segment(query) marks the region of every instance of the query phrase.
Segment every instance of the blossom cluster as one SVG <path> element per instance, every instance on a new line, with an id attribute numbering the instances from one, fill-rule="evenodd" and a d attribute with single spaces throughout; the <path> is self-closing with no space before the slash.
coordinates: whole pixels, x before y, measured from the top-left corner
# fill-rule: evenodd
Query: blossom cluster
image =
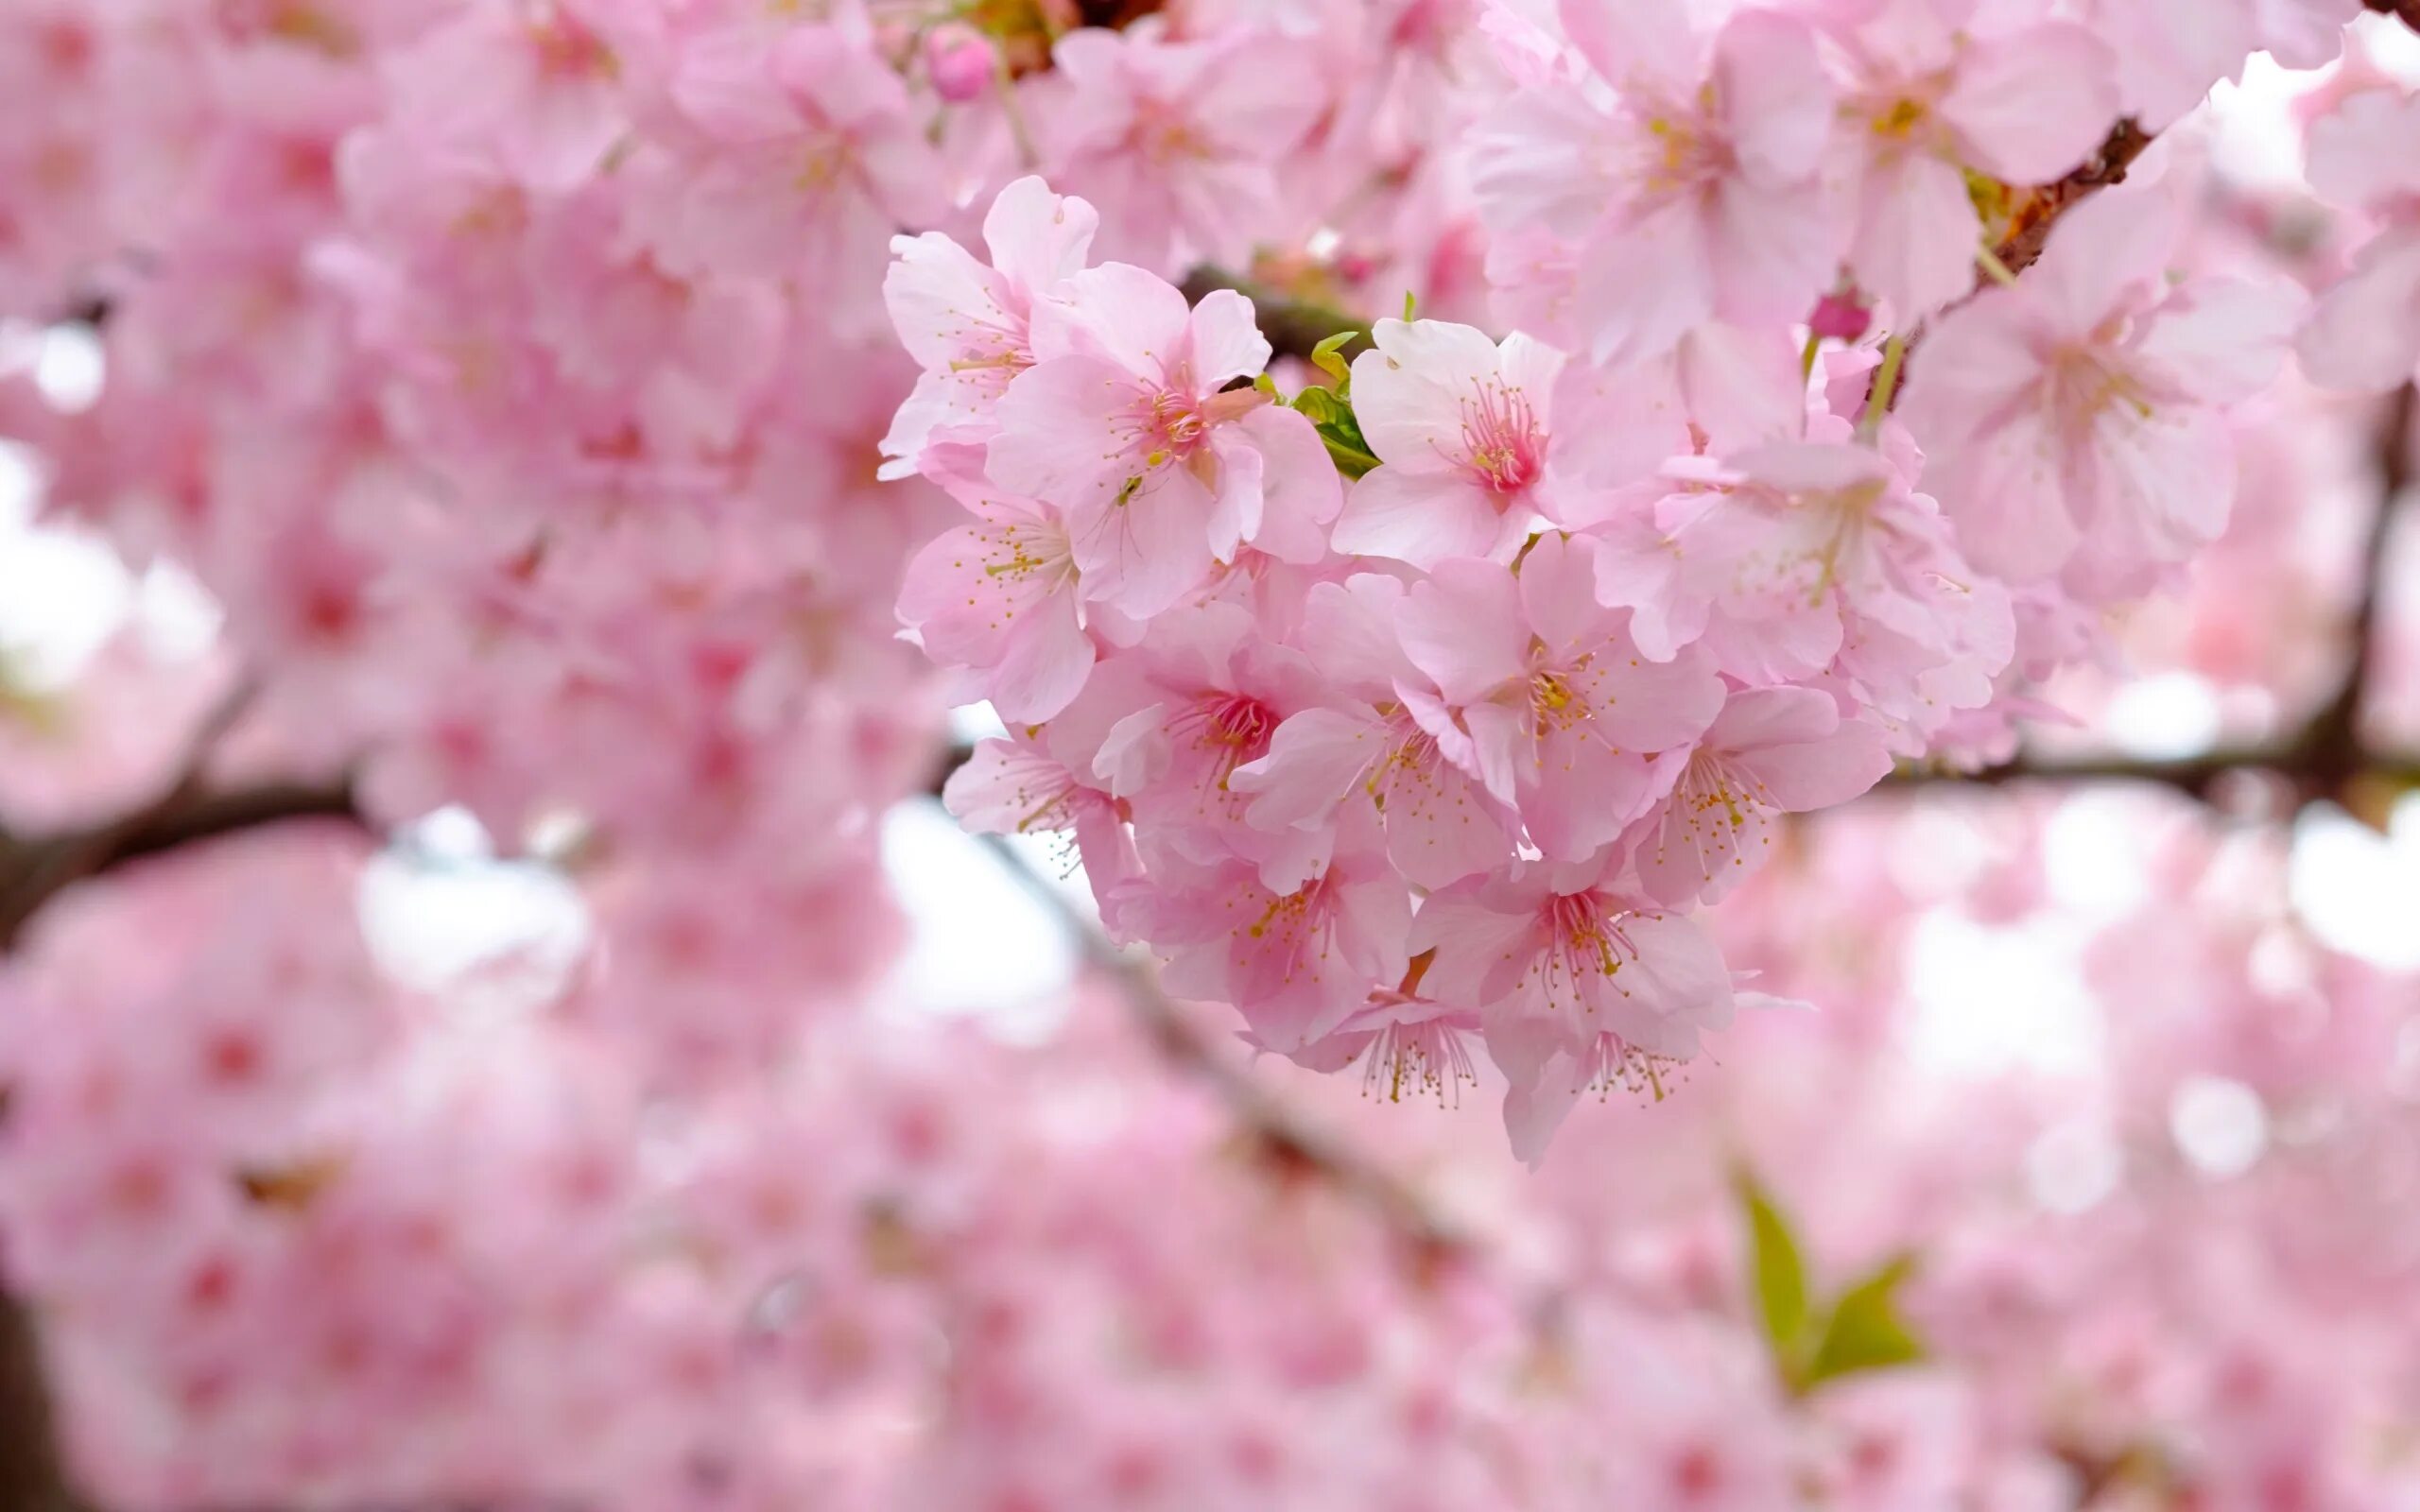
<path id="1" fill-rule="evenodd" d="M 2213 728 L 2261 739 L 2336 689 L 2332 628 L 2377 470 L 2364 395 L 2408 382 L 2420 356 L 2415 95 L 2367 54 L 2360 0 L 14 0 L 0 9 L 0 435 L 38 478 L 36 530 L 101 545 L 154 587 L 188 578 L 222 618 L 200 662 L 163 663 L 123 636 L 66 685 L 23 684 L 0 639 L 0 868 L 106 849 L 157 799 L 325 787 L 354 811 L 78 876 L 0 944 L 0 1325 L 34 1318 L 81 1502 L 104 1507 L 1154 1508 L 2394 1508 L 2416 1496 L 2411 984 L 2290 918 L 2284 847 L 2157 800 L 1844 803 L 1893 767 L 1987 764 L 2056 710 L 2102 712 L 2066 678 L 2146 650 L 2215 685 Z M 1069 833 L 1110 931 L 1160 957 L 1198 1079 L 1093 983 L 1040 1047 L 922 1021 L 887 981 L 907 933 L 882 868 L 883 823 L 942 764 L 945 706 L 985 698 L 1007 724 L 947 784 L 970 828 Z M 451 808 L 574 923 L 450 974 L 363 926 L 414 847 L 377 836 Z M 2256 53 L 2302 70 L 2309 192 L 2253 193 L 2204 161 L 2198 103 Z M 2029 1055 L 2086 1003 L 2099 1059 L 2002 1077 L 1924 1076 L 1914 1063 L 2008 995 Z M 1740 1164 L 1797 1211 L 1809 1276 L 1795 1328 L 1755 1294 Z M 1722 1070 L 1547 1141 L 1590 1087 L 1664 1087 L 1719 1029 Z M 1385 1102 L 1487 1080 L 1534 1176 L 1507 1169 L 1493 1102 L 1408 1120 Z M 1861 1281 L 1886 1348 L 1841 1370 L 1823 1343 Z M 2064 899 L 2079 837 L 2101 836 L 2096 912 Z M 96 348 L 89 394 L 26 352 Z M 2390 604 L 2377 668 L 2420 684 Z"/>
<path id="2" fill-rule="evenodd" d="M 2166 585 L 2223 529 L 2236 481 L 2229 413 L 2274 381 L 2303 302 L 2285 280 L 2197 256 L 2185 238 L 2194 174 L 2175 165 L 2075 205 L 2019 277 L 2004 261 L 2038 195 L 2153 123 L 2167 77 L 2111 26 L 2019 5 L 1980 19 L 1953 4 L 1746 9 L 1692 32 L 1655 4 L 1574 2 L 1545 21 L 1495 12 L 1499 88 L 1460 144 L 1506 336 L 1450 319 L 1379 319 L 1350 362 L 1323 343 L 1314 368 L 1279 367 L 1246 293 L 1213 287 L 1189 301 L 1167 266 L 1120 261 L 1101 206 L 1032 177 L 1000 190 L 982 227 L 988 262 L 939 232 L 901 240 L 885 294 L 922 378 L 885 441 L 890 471 L 937 483 L 975 518 L 927 545 L 909 569 L 900 611 L 930 654 L 1011 726 L 951 782 L 952 810 L 977 829 L 1072 832 L 1112 932 L 1159 953 L 1174 990 L 1236 1006 L 1256 1046 L 1396 1090 L 1472 1079 L 1476 1040 L 1506 1078 L 1513 1146 L 1533 1160 L 1577 1094 L 1619 1083 L 1651 1088 L 1751 1001 L 1695 919 L 1764 860 L 1777 816 L 1842 803 L 1903 761 L 1971 765 L 2005 752 L 2041 679 L 2100 654 L 2105 614 Z M 2330 305 L 2403 295 L 2363 272 Z"/>

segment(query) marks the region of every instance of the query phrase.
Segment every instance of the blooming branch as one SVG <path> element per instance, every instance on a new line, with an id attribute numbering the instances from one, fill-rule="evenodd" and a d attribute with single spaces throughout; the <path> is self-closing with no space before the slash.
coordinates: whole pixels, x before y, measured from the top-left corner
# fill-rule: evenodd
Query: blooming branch
<path id="1" fill-rule="evenodd" d="M 2368 809 L 2370 794 L 2420 788 L 2420 754 L 2375 749 L 2362 727 L 2375 661 L 2393 534 L 2414 478 L 2413 424 L 2420 412 L 2413 386 L 2405 385 L 2389 403 L 2375 443 L 2380 490 L 2363 552 L 2361 583 L 2346 619 L 2346 664 L 2336 692 L 2297 730 L 2274 742 L 2218 747 L 2190 757 L 2137 760 L 2116 756 L 2022 756 L 1976 772 L 1907 767 L 1886 781 L 1886 787 L 1950 782 L 1990 786 L 2033 782 L 2123 782 L 2169 787 L 2204 802 L 2223 802 L 2228 784 L 2246 780 L 2281 789 L 2288 814 L 2314 802 L 2334 799 L 2358 812 Z"/>
<path id="2" fill-rule="evenodd" d="M 1219 1053 L 1162 987 L 1156 968 L 1148 956 L 1121 950 L 1070 906 L 1065 897 L 996 835 L 980 835 L 1011 876 L 1049 911 L 1088 967 L 1115 987 L 1129 1013 L 1170 1063 L 1201 1081 L 1226 1104 L 1258 1153 L 1278 1175 L 1307 1177 L 1366 1205 L 1386 1219 L 1406 1241 L 1411 1263 L 1423 1267 L 1469 1256 L 1476 1243 L 1432 1209 L 1424 1196 L 1391 1170 L 1299 1118 L 1230 1057 Z"/>

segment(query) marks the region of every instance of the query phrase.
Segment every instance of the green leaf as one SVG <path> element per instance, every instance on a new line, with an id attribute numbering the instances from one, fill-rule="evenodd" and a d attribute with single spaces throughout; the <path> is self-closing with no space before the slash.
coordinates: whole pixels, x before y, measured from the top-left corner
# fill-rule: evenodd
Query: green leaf
<path id="1" fill-rule="evenodd" d="M 1350 413 L 1348 405 L 1330 389 L 1314 386 L 1305 387 L 1290 401 L 1290 406 L 1317 424 L 1330 423 Z"/>
<path id="2" fill-rule="evenodd" d="M 1809 1317 L 1807 1280 L 1801 1248 L 1785 1216 L 1752 1173 L 1742 1168 L 1734 1178 L 1748 1221 L 1751 1242 L 1749 1280 L 1766 1337 L 1787 1379 L 1793 1374 L 1793 1362 L 1799 1358 Z"/>
<path id="3" fill-rule="evenodd" d="M 1368 450 L 1356 426 L 1348 433 L 1343 427 L 1331 424 L 1322 424 L 1314 427 L 1340 470 L 1348 479 L 1357 479 L 1381 465 L 1380 460 Z"/>
<path id="4" fill-rule="evenodd" d="M 1338 332 L 1317 343 L 1310 353 L 1311 362 L 1337 381 L 1340 393 L 1349 392 L 1350 366 L 1340 354 L 1340 349 L 1356 341 L 1364 339 L 1366 334 L 1358 329 Z"/>
<path id="5" fill-rule="evenodd" d="M 1846 1375 L 1907 1365 L 1925 1358 L 1924 1346 L 1898 1314 L 1896 1297 L 1899 1287 L 1913 1271 L 1913 1257 L 1901 1255 L 1847 1289 L 1833 1306 L 1803 1382 L 1803 1390 Z"/>

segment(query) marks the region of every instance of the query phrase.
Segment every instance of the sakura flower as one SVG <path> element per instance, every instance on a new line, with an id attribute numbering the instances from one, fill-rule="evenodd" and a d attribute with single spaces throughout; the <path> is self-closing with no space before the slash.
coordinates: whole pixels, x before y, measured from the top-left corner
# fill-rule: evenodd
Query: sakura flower
<path id="1" fill-rule="evenodd" d="M 1095 889 L 1101 894 L 1139 873 L 1119 805 L 1108 793 L 1073 772 L 1046 738 L 1012 737 L 981 742 L 943 786 L 942 800 L 949 813 L 974 833 L 1004 835 L 1064 833 L 1072 842 L 1071 863 L 1079 854 Z"/>
<path id="2" fill-rule="evenodd" d="M 1132 805 L 1139 839 L 1151 858 L 1171 848 L 1198 855 L 1230 850 L 1256 858 L 1267 869 L 1270 885 L 1289 891 L 1332 846 L 1332 833 L 1256 831 L 1242 824 L 1244 796 L 1230 786 L 1234 772 L 1268 753 L 1272 734 L 1289 714 L 1314 701 L 1318 676 L 1302 653 L 1256 635 L 1250 611 L 1233 603 L 1209 603 L 1160 615 L 1141 644 L 1099 667 L 1079 698 L 1052 726 L 1053 738 L 1069 752 L 1089 752 L 1089 771 L 1112 795 Z"/>
<path id="3" fill-rule="evenodd" d="M 1806 812 L 1841 803 L 1867 790 L 1891 768 L 1880 730 L 1858 720 L 1843 720 L 1832 696 L 1806 687 L 1735 691 L 1706 733 L 1685 753 L 1667 758 L 1677 769 L 1659 812 L 1641 823 L 1632 857 L 1645 896 L 1667 908 L 1718 901 L 1767 859 L 1778 813 Z"/>
<path id="4" fill-rule="evenodd" d="M 1540 343 L 1516 334 L 1498 345 L 1472 327 L 1445 322 L 1382 319 L 1374 328 L 1374 350 L 1361 353 L 1352 365 L 1355 416 L 1382 465 L 1357 481 L 1330 537 L 1336 551 L 1395 558 L 1426 568 L 1450 557 L 1482 557 L 1510 552 L 1543 507 L 1539 490 L 1546 472 L 1549 400 L 1563 356 Z"/>
<path id="5" fill-rule="evenodd" d="M 1010 381 L 1034 362 L 1029 324 L 1033 301 L 1082 267 L 1099 217 L 1085 200 L 1054 195 L 1040 179 L 1028 176 L 1003 187 L 986 215 L 982 230 L 991 264 L 978 263 L 957 240 L 936 231 L 894 239 L 892 265 L 883 283 L 885 301 L 903 344 L 925 370 L 913 395 L 904 404 L 884 441 L 884 478 L 911 475 L 922 445 L 936 430 L 987 421 Z"/>
<path id="6" fill-rule="evenodd" d="M 1408 965 L 1406 940 L 1412 922 L 1409 890 L 1381 855 L 1346 847 L 1289 891 L 1276 891 L 1251 864 L 1235 859 L 1204 867 L 1182 863 L 1157 865 L 1152 882 L 1133 884 L 1104 902 L 1103 919 L 1126 937 L 1146 937 L 1166 956 L 1165 982 L 1175 994 L 1235 1003 L 1259 1044 L 1287 1055 L 1336 1032 L 1367 1001 L 1373 986 L 1400 980 Z"/>
<path id="7" fill-rule="evenodd" d="M 860 292 L 834 303 L 847 335 L 879 328 L 871 296 L 882 282 L 888 236 L 895 230 L 939 221 L 945 209 L 941 172 L 902 82 L 868 46 L 828 25 L 794 28 L 769 43 L 743 29 L 712 34 L 691 43 L 670 84 L 688 133 L 668 139 L 671 150 L 644 163 L 645 197 L 637 224 L 669 267 L 769 277 L 809 273 L 825 286 Z"/>
<path id="8" fill-rule="evenodd" d="M 1552 533 L 1538 540 L 1518 570 L 1470 558 L 1447 561 L 1409 593 L 1397 623 L 1406 655 L 1434 683 L 1436 697 L 1401 689 L 1415 717 L 1443 756 L 1478 780 L 1494 798 L 1517 804 L 1530 839 L 1550 857 L 1577 861 L 1613 840 L 1651 798 L 1650 757 L 1689 743 L 1708 727 L 1721 708 L 1722 685 L 1703 654 L 1687 650 L 1661 662 L 1646 659 L 1631 637 L 1629 613 L 1599 604 L 1591 554 L 1585 545 Z"/>
<path id="9" fill-rule="evenodd" d="M 1360 574 L 1340 584 L 1320 583 L 1309 593 L 1298 643 L 1318 668 L 1328 697 L 1279 724 L 1264 756 L 1236 768 L 1229 785 L 1251 796 L 1245 817 L 1257 829 L 1321 831 L 1338 822 L 1340 808 L 1366 807 L 1385 833 L 1388 855 L 1408 879 L 1423 886 L 1439 886 L 1503 864 L 1512 853 L 1514 818 L 1510 808 L 1443 754 L 1439 740 L 1414 718 L 1402 689 L 1420 690 L 1433 703 L 1434 689 L 1405 654 L 1394 635 L 1406 591 L 1395 577 Z"/>
<path id="10" fill-rule="evenodd" d="M 2081 9 L 2083 18 L 2109 46 L 2118 60 L 2120 108 L 2147 130 L 2161 131 L 2200 103 L 2217 82 L 2238 78 L 2249 57 L 2258 50 L 2272 49 L 2288 68 L 2309 68 L 2326 62 L 2360 7 L 2359 0 L 2092 0 Z"/>
<path id="11" fill-rule="evenodd" d="M 1732 977 L 1712 939 L 1691 922 L 1606 885 L 1609 858 L 1532 868 L 1518 876 L 1471 879 L 1428 897 L 1414 920 L 1410 949 L 1436 953 L 1424 986 L 1437 1001 L 1478 1009 L 1490 1055 L 1509 1079 L 1505 1120 L 1517 1157 L 1534 1165 L 1576 1098 L 1591 1088 L 1656 1079 L 1660 1063 L 1694 1057 L 1703 1031 L 1727 1027 L 1733 1013 Z"/>
<path id="12" fill-rule="evenodd" d="M 1832 33 L 1843 81 L 1841 147 L 1847 156 L 1857 216 L 1847 259 L 1864 290 L 1888 300 L 1898 321 L 1909 324 L 1972 288 L 1981 224 L 1966 177 L 1971 169 L 2014 185 L 2046 183 L 2068 172 L 2101 142 L 2118 112 L 2113 60 L 2107 48 L 2082 26 L 2051 20 L 1989 29 L 1978 24 L 1975 0 L 1864 0 L 1846 8 L 1856 20 Z"/>
<path id="13" fill-rule="evenodd" d="M 1710 37 L 1694 36 L 1661 0 L 1564 0 L 1563 24 L 1595 77 L 1556 79 L 1515 94 L 1473 139 L 1473 178 L 1487 222 L 1502 232 L 1531 225 L 1570 248 L 1577 271 L 1564 323 L 1592 360 L 1623 363 L 1660 355 L 1711 316 L 1743 325 L 1796 319 L 1831 281 L 1840 247 L 1820 174 L 1833 98 L 1810 33 L 1797 20 L 1772 11 L 1740 10 Z M 1491 258 L 1490 276 L 1501 285 L 1521 282 L 1520 245 L 1510 242 Z"/>
<path id="14" fill-rule="evenodd" d="M 2061 575 L 2073 591 L 2104 598 L 2218 537 L 2233 496 L 2234 453 L 2221 407 L 2256 391 L 2275 370 L 2294 308 L 2280 289 L 2228 278 L 2165 281 L 2178 225 L 2174 197 L 2154 187 L 2097 195 L 2063 220 L 2041 262 L 2015 287 L 1993 289 L 1949 315 L 1927 337 L 1904 416 L 1927 455 L 1965 554 L 1983 569 L 2021 582 Z"/>
<path id="15" fill-rule="evenodd" d="M 1359 1061 L 1363 1068 L 1363 1095 L 1400 1104 L 1407 1094 L 1458 1104 L 1462 1088 L 1478 1080 L 1470 1042 L 1479 1033 L 1479 1016 L 1469 1007 L 1445 1005 L 1425 995 L 1420 987 L 1435 956 L 1426 954 L 1412 957 L 1400 983 L 1373 989 L 1366 1004 L 1325 1036 L 1292 1052 L 1288 1057 L 1308 1069 L 1331 1073 Z"/>
<path id="16" fill-rule="evenodd" d="M 940 662 L 977 670 L 981 695 L 1009 721 L 1043 721 L 1058 713 L 1080 692 L 1096 658 L 1080 621 L 1077 571 L 1065 525 L 1049 509 L 1030 502 L 1001 495 L 981 500 L 974 508 L 981 523 L 949 530 L 925 546 L 908 564 L 899 601 L 902 620 L 918 630 L 926 652 Z"/>
<path id="17" fill-rule="evenodd" d="M 1644 654 L 1660 659 L 1698 645 L 1725 675 L 1756 686 L 1806 680 L 1840 666 L 1863 699 L 1897 720 L 1936 723 L 1949 710 L 1977 708 L 1992 696 L 1992 679 L 2011 659 L 2014 629 L 2007 593 L 1964 563 L 1936 506 L 1903 482 L 1916 459 L 1894 430 L 1879 451 L 1837 439 L 1754 449 L 1727 468 L 1699 460 L 1669 469 L 1671 493 L 1611 521 L 1596 539 L 1599 592 L 1606 603 L 1634 610 L 1633 631 Z M 1839 437 L 1847 427 L 1835 420 L 1825 434 Z"/>
<path id="18" fill-rule="evenodd" d="M 458 17 L 394 60 L 397 109 L 423 129 L 447 140 L 492 146 L 509 168 L 535 188 L 558 191 L 573 187 L 594 173 L 613 144 L 628 129 L 618 47 L 650 41 L 644 8 L 604 0 L 538 0 L 534 3 L 484 3 L 463 8 Z"/>
<path id="19" fill-rule="evenodd" d="M 2420 174 L 2406 147 L 2420 128 L 2420 95 L 2389 89 L 2370 89 L 2352 94 L 2310 125 L 2307 141 L 2312 186 L 2332 200 L 2368 211 L 2383 223 L 2376 234 L 2357 250 L 2346 275 L 2321 295 L 2296 342 L 2304 369 L 2317 382 L 2348 390 L 2379 391 L 2409 380 L 2420 364 Z"/>
<path id="20" fill-rule="evenodd" d="M 1174 277 L 1200 262 L 1237 263 L 1248 256 L 1254 241 L 1274 236 L 1283 220 L 1275 170 L 1319 118 L 1325 92 L 1313 51 L 1270 35 L 1235 30 L 1215 41 L 1171 42 L 1149 26 L 1119 31 L 1086 26 L 1060 36 L 1051 52 L 1056 91 L 1040 103 L 1038 129 L 1054 180 L 1083 195 L 1108 215 L 1099 242 L 1105 254 Z"/>
<path id="21" fill-rule="evenodd" d="M 1000 400 L 988 462 L 993 482 L 1012 492 L 1048 501 L 1063 509 L 1088 594 L 1138 617 L 1163 611 L 1201 583 L 1215 559 L 1230 559 L 1242 542 L 1315 560 L 1322 551 L 1317 528 L 1339 507 L 1337 473 L 1308 421 L 1253 387 L 1228 387 L 1265 369 L 1271 350 L 1255 327 L 1251 301 L 1230 290 L 1214 291 L 1189 311 L 1180 291 L 1141 268 L 1113 263 L 1071 277 L 1034 323 L 1036 365 L 1015 378 Z"/>

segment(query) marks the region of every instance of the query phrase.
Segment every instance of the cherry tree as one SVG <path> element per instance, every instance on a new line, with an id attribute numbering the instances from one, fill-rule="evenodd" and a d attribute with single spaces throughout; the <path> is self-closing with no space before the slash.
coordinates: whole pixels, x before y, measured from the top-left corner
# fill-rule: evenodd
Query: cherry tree
<path id="1" fill-rule="evenodd" d="M 2420 1498 L 2419 1151 L 2420 618 L 2407 593 L 2420 322 L 2420 14 L 2388 0 L 15 0 L 0 32 L 0 1506 L 38 1509 L 1415 1507 L 2385 1509 Z M 916 990 L 919 962 L 999 973 L 1054 951 L 1072 966 L 1023 1004 Z M 920 910 L 902 835 L 946 811 L 957 902 Z"/>

